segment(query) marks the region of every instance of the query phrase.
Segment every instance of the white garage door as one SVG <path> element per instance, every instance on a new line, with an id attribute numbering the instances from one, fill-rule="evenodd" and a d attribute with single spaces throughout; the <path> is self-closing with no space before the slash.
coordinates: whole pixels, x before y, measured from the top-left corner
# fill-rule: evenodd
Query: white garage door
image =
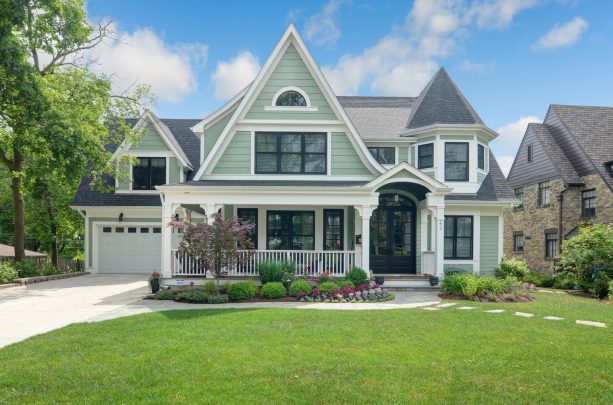
<path id="1" fill-rule="evenodd" d="M 161 271 L 161 226 L 153 226 L 139 225 L 137 226 L 100 226 L 98 231 L 99 261 L 99 273 L 124 273 L 149 274 L 154 271 Z"/>

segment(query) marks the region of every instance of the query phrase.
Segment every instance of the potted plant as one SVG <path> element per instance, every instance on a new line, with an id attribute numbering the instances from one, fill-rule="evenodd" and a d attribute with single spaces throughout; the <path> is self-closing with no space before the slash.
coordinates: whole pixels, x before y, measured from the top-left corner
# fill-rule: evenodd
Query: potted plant
<path id="1" fill-rule="evenodd" d="M 375 275 L 374 280 L 375 278 L 375 283 L 379 285 L 383 285 L 384 283 L 384 276 L 379 276 Z"/>
<path id="2" fill-rule="evenodd" d="M 158 292 L 160 288 L 160 273 L 158 272 L 153 272 L 150 277 L 149 282 L 150 282 L 151 290 L 154 294 Z"/>
<path id="3" fill-rule="evenodd" d="M 429 280 L 430 286 L 437 286 L 439 283 L 439 277 L 435 276 L 430 276 Z"/>

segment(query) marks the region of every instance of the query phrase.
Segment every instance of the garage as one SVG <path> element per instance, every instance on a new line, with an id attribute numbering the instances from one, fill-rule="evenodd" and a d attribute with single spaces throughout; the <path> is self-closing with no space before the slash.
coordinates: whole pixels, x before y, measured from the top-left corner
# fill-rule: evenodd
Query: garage
<path id="1" fill-rule="evenodd" d="M 98 273 L 118 273 L 149 274 L 154 271 L 161 271 L 161 227 L 157 225 L 131 225 L 113 226 L 101 225 L 98 230 L 98 244 L 99 248 L 98 257 Z"/>

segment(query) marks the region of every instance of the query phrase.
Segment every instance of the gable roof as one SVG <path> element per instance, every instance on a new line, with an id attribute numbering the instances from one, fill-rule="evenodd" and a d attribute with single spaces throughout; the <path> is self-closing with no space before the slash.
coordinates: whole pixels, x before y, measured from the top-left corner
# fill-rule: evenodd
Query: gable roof
<path id="1" fill-rule="evenodd" d="M 417 99 L 407 123 L 407 128 L 412 129 L 439 124 L 474 124 L 485 125 L 456 85 L 447 73 L 445 69 L 441 67 L 421 93 Z"/>
<path id="2" fill-rule="evenodd" d="M 221 157 L 232 138 L 231 131 L 238 119 L 242 119 L 249 109 L 268 78 L 289 46 L 293 44 L 316 83 L 320 87 L 323 94 L 333 111 L 347 126 L 349 130 L 347 135 L 362 161 L 373 174 L 382 174 L 385 170 L 370 153 L 356 129 L 339 102 L 326 79 L 311 55 L 294 25 L 290 24 L 253 82 L 249 87 L 220 135 L 195 175 L 194 179 L 200 179 L 205 173 L 210 174 Z"/>
<path id="3" fill-rule="evenodd" d="M 338 96 L 337 98 L 362 138 L 367 141 L 388 140 L 394 139 L 403 140 L 400 136 L 406 129 L 406 121 L 410 114 L 417 97 L 383 97 L 361 96 Z"/>

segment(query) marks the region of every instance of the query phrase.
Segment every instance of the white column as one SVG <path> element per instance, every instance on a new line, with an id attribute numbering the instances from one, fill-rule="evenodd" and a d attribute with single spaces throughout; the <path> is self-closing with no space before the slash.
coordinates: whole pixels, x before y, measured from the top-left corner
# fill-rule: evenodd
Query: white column
<path id="1" fill-rule="evenodd" d="M 362 224 L 361 223 L 362 229 L 362 268 L 368 275 L 370 277 L 369 259 L 370 237 L 370 219 L 373 211 L 373 207 L 368 205 L 360 206 L 360 212 Z"/>
<path id="2" fill-rule="evenodd" d="M 436 235 L 435 241 L 436 261 L 436 275 L 440 278 L 444 277 L 444 219 L 445 221 L 444 212 L 444 208 L 437 206 L 435 215 L 436 229 L 435 235 Z"/>
<path id="3" fill-rule="evenodd" d="M 162 222 L 162 278 L 171 278 L 172 274 L 171 270 L 172 254 L 171 250 L 172 248 L 172 227 L 167 225 L 170 221 L 174 220 L 174 210 L 177 205 L 170 203 L 163 203 Z"/>
<path id="4" fill-rule="evenodd" d="M 208 224 L 212 224 L 214 220 L 213 218 L 213 214 L 214 214 L 218 211 L 219 207 L 217 204 L 204 204 L 200 206 L 204 209 L 207 218 L 207 222 Z"/>

